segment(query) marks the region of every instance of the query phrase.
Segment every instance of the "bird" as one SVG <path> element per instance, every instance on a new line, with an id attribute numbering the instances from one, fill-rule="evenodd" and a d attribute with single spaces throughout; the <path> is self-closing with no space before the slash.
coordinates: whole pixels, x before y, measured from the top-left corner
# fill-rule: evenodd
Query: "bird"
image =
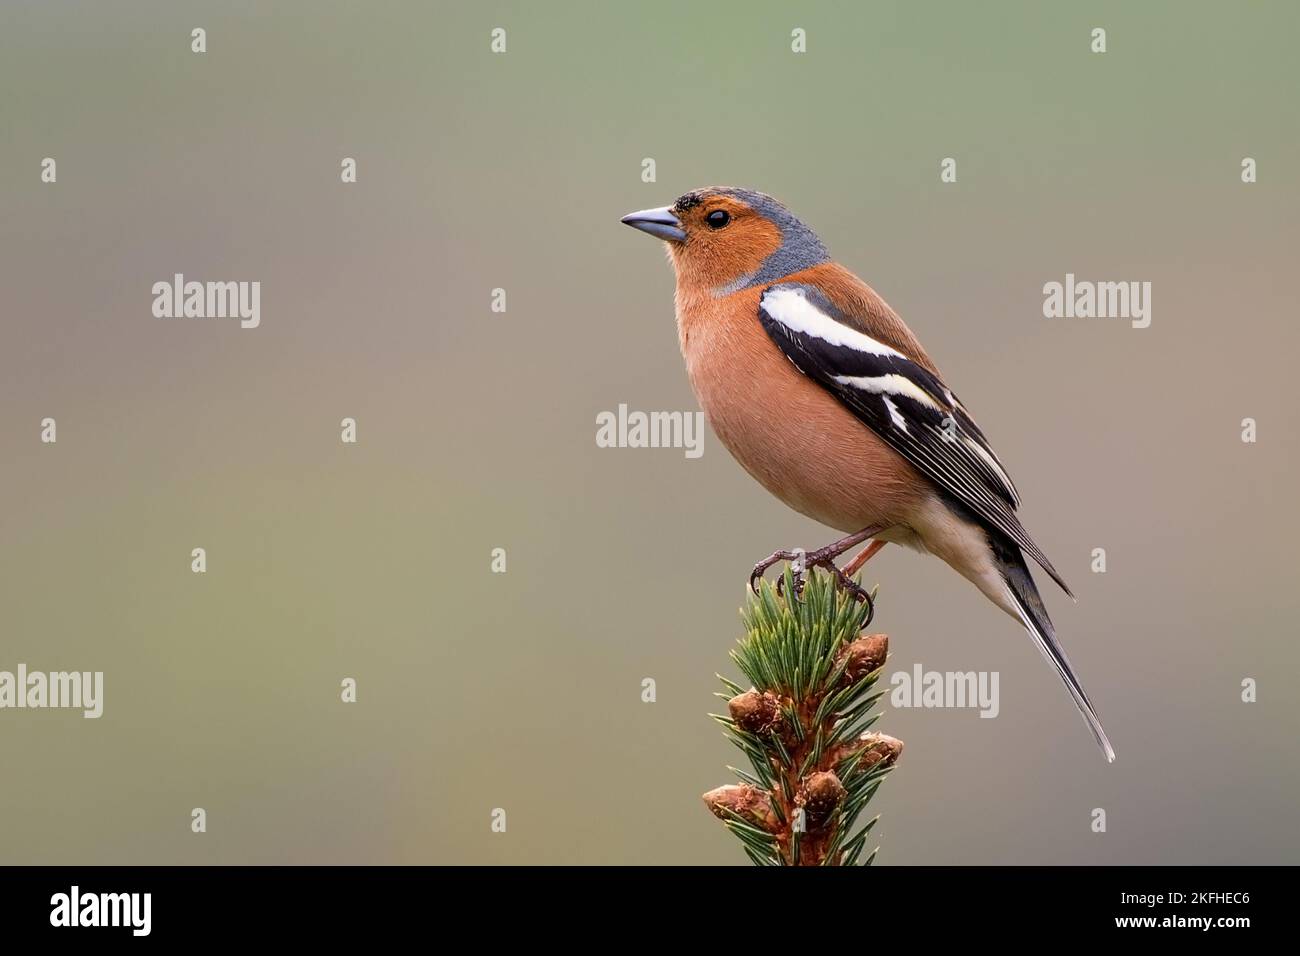
<path id="1" fill-rule="evenodd" d="M 1019 491 L 982 431 L 908 326 L 874 289 L 831 256 L 815 232 L 772 196 L 749 189 L 715 186 L 688 191 L 670 205 L 623 215 L 620 222 L 663 241 L 676 275 L 675 306 L 679 343 L 692 389 L 714 433 L 745 471 L 788 507 L 846 535 L 821 549 L 780 549 L 756 565 L 749 580 L 752 588 L 770 566 L 783 560 L 796 562 L 796 569 L 823 567 L 858 598 L 865 595 L 851 577 L 888 542 L 940 558 L 1027 630 L 1040 652 L 1057 672 L 1109 763 L 1116 755 L 1087 694 L 1064 652 L 1026 559 L 1032 560 L 1073 599 L 1068 585 L 1018 519 Z M 864 549 L 842 568 L 835 561 L 860 544 Z"/>

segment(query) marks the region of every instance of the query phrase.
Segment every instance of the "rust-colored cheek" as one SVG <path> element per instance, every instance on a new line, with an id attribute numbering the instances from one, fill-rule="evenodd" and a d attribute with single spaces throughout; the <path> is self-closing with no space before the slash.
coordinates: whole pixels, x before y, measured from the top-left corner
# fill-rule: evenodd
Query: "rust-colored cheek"
<path id="1" fill-rule="evenodd" d="M 720 264 L 725 275 L 720 277 L 724 283 L 758 270 L 767 258 L 779 249 L 781 242 L 780 230 L 767 219 L 750 219 L 736 222 L 736 233 L 723 243 L 724 253 Z"/>
<path id="2" fill-rule="evenodd" d="M 763 262 L 780 247 L 781 237 L 779 229 L 766 219 L 745 218 L 736 220 L 733 226 L 714 235 L 705 234 L 681 247 L 672 250 L 680 286 L 687 288 L 717 288 L 759 269 Z"/>

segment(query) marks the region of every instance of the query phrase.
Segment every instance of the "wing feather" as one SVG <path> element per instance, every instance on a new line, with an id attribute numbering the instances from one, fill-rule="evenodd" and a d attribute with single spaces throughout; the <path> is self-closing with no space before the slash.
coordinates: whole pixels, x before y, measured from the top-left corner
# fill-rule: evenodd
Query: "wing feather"
<path id="1" fill-rule="evenodd" d="M 759 317 L 766 332 L 797 369 L 828 390 L 876 434 L 943 490 L 1034 558 L 1068 594 L 1069 588 L 1014 514 L 1020 500 L 1016 488 L 986 438 L 959 400 L 936 375 L 893 348 L 844 322 L 834 305 L 816 286 L 784 282 L 765 289 L 760 298 Z"/>

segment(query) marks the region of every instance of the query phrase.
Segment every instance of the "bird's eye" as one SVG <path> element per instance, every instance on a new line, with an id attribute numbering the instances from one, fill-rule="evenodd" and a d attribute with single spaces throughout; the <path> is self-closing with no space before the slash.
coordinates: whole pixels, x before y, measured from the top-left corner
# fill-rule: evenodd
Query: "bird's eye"
<path id="1" fill-rule="evenodd" d="M 719 209 L 711 212 L 706 216 L 706 221 L 709 226 L 714 229 L 720 229 L 726 226 L 729 222 L 731 218 L 727 211 Z"/>

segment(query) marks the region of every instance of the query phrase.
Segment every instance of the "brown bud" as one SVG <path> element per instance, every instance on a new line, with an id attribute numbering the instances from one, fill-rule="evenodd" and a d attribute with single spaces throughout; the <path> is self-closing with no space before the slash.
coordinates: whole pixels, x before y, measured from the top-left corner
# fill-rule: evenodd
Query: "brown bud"
<path id="1" fill-rule="evenodd" d="M 804 808 L 809 829 L 815 830 L 823 826 L 838 807 L 846 792 L 838 777 L 831 771 L 813 773 L 805 779 L 796 798 L 796 803 Z"/>
<path id="2" fill-rule="evenodd" d="M 842 745 L 833 754 L 831 763 L 832 767 L 857 754 L 862 754 L 854 773 L 860 773 L 871 769 L 891 766 L 897 761 L 903 749 L 902 741 L 887 735 L 867 731 L 855 740 Z"/>
<path id="3" fill-rule="evenodd" d="M 757 690 L 752 689 L 731 699 L 728 704 L 729 712 L 732 718 L 741 729 L 756 734 L 766 734 L 775 729 L 781 720 L 780 702 L 776 695 L 769 691 L 760 694 Z"/>
<path id="4" fill-rule="evenodd" d="M 747 822 L 765 831 L 775 833 L 780 829 L 780 823 L 772 807 L 771 800 L 767 792 L 746 784 L 736 784 L 723 786 L 703 794 L 703 800 L 714 815 L 725 820 L 729 818 L 728 811 L 737 814 Z"/>
<path id="5" fill-rule="evenodd" d="M 839 659 L 848 661 L 841 679 L 842 686 L 851 686 L 884 665 L 888 651 L 888 636 L 884 634 L 874 634 L 860 637 L 841 650 Z"/>

